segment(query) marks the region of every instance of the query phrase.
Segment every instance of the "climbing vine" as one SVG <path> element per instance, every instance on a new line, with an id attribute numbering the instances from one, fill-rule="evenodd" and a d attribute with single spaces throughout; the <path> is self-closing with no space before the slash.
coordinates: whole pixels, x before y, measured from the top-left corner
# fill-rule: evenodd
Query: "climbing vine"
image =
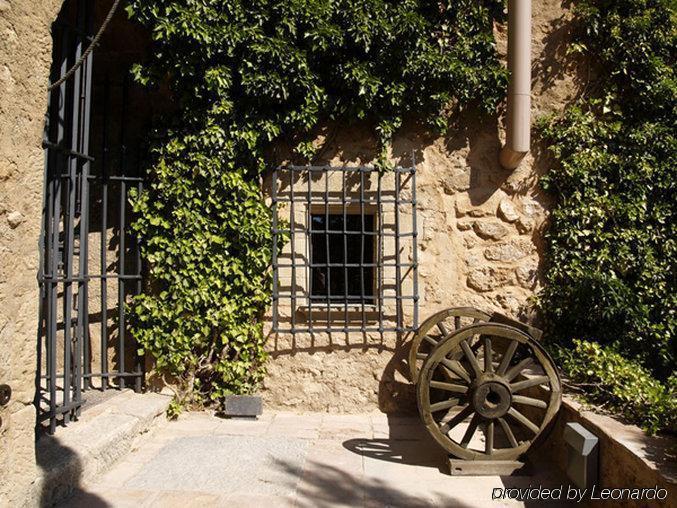
<path id="1" fill-rule="evenodd" d="M 664 400 L 674 399 L 675 331 L 677 327 L 676 213 L 677 153 L 676 127 L 677 89 L 674 67 L 677 45 L 677 13 L 672 0 L 580 0 L 576 5 L 579 33 L 572 50 L 585 54 L 594 65 L 588 95 L 558 117 L 546 119 L 541 125 L 543 137 L 549 145 L 557 163 L 542 182 L 557 199 L 548 236 L 548 267 L 541 305 L 549 326 L 549 335 L 566 349 L 565 359 L 574 378 L 584 381 L 593 374 L 591 362 L 608 362 L 607 384 L 623 379 L 618 356 L 625 358 L 624 371 L 634 362 L 647 390 L 658 393 L 646 379 L 652 375 L 666 384 Z M 638 389 L 632 415 L 642 415 L 641 404 L 650 404 Z M 675 424 L 659 418 L 647 424 L 654 430 Z M 571 339 L 583 339 L 601 344 L 603 350 L 579 342 L 575 348 Z"/>
<path id="2" fill-rule="evenodd" d="M 373 126 L 380 149 L 379 163 L 386 166 L 388 141 L 409 117 L 438 132 L 445 132 L 456 110 L 472 107 L 490 114 L 504 95 L 507 75 L 497 59 L 492 32 L 493 22 L 503 16 L 503 0 L 400 0 L 129 0 L 128 15 L 148 28 L 154 44 L 150 60 L 134 68 L 137 81 L 148 86 L 167 87 L 177 113 L 155 149 L 149 189 L 134 198 L 136 229 L 143 241 L 143 253 L 150 266 L 151 289 L 135 300 L 131 309 L 141 350 L 155 358 L 158 370 L 179 380 L 185 402 L 219 401 L 225 394 L 255 391 L 264 371 L 264 342 L 260 318 L 269 302 L 270 214 L 262 199 L 259 178 L 268 163 L 271 147 L 281 142 L 290 146 L 296 158 L 308 160 L 315 155 L 317 128 L 325 122 L 367 122 Z"/>

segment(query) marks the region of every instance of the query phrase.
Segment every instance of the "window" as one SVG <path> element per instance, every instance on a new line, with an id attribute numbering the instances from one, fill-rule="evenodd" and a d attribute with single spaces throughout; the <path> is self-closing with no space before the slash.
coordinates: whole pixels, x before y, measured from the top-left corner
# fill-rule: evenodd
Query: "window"
<path id="1" fill-rule="evenodd" d="M 346 214 L 311 214 L 311 286 L 310 295 L 313 302 L 335 302 L 345 304 L 374 304 L 374 242 L 375 236 L 374 215 Z"/>
<path id="2" fill-rule="evenodd" d="M 276 167 L 270 174 L 270 189 L 273 242 L 272 247 L 273 289 L 271 313 L 271 331 L 277 334 L 281 344 L 289 338 L 293 347 L 317 347 L 316 334 L 327 334 L 330 341 L 332 333 L 362 334 L 362 341 L 386 334 L 404 334 L 412 332 L 418 328 L 418 277 L 415 167 L 397 167 L 385 173 L 373 167 L 289 166 Z"/>

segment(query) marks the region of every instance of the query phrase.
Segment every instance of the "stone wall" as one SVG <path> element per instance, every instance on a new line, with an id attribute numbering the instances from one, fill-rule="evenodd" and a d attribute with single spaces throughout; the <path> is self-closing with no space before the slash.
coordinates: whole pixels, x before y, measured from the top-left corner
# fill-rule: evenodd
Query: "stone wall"
<path id="1" fill-rule="evenodd" d="M 10 404 L 0 410 L 0 506 L 19 506 L 28 485 L 38 476 L 34 445 L 35 410 L 33 404 L 35 388 L 37 318 L 38 314 L 38 289 L 36 279 L 38 264 L 38 239 L 40 229 L 44 162 L 41 145 L 44 115 L 47 103 L 47 87 L 52 45 L 50 27 L 59 12 L 61 0 L 0 0 L 0 383 L 8 383 L 14 391 Z"/>
<path id="2" fill-rule="evenodd" d="M 497 157 L 502 135 L 499 118 L 479 119 L 468 113 L 447 138 L 431 139 L 411 126 L 394 140 L 393 160 L 407 166 L 413 151 L 418 161 L 421 319 L 439 309 L 454 305 L 470 305 L 524 317 L 531 316 L 529 299 L 538 288 L 542 231 L 547 217 L 548 201 L 537 189 L 537 178 L 547 167 L 542 147 L 537 146 L 517 171 L 508 174 L 498 166 Z M 58 14 L 62 0 L 0 0 L 0 383 L 9 383 L 14 391 L 11 403 L 0 410 L 0 505 L 17 505 L 28 484 L 38 477 L 34 441 L 35 412 L 34 407 L 38 294 L 36 281 L 44 164 L 41 144 L 51 52 L 50 26 Z M 320 343 L 301 352 L 277 347 L 271 339 L 272 360 L 264 398 L 271 407 L 341 411 L 361 411 L 379 408 L 388 411 L 411 409 L 413 400 L 404 365 L 407 336 L 364 345 L 345 337 L 337 344 Z M 559 109 L 583 87 L 575 77 L 582 74 L 564 64 L 569 14 L 558 0 L 534 0 L 534 116 Z M 374 139 L 365 127 L 340 128 L 328 146 L 326 161 L 333 164 L 370 162 L 374 155 Z M 496 26 L 500 52 L 505 52 L 506 27 Z"/>
<path id="3" fill-rule="evenodd" d="M 549 208 L 548 198 L 538 187 L 538 178 L 546 170 L 547 159 L 544 147 L 535 144 L 532 151 L 515 172 L 504 171 L 497 162 L 503 134 L 501 118 L 480 118 L 469 112 L 462 116 L 446 138 L 430 138 L 414 126 L 404 127 L 393 143 L 392 162 L 408 167 L 413 153 L 417 161 L 420 321 L 439 310 L 455 306 L 473 306 L 486 311 L 499 311 L 514 317 L 531 321 L 535 320 L 532 298 L 539 289 L 542 264 L 542 241 Z M 359 334 L 316 334 L 312 337 L 270 333 L 269 348 L 272 358 L 265 383 L 264 398 L 269 407 L 282 409 L 357 412 L 378 409 L 389 412 L 415 410 L 415 399 L 407 375 L 406 357 L 409 337 L 386 336 L 384 340 Z M 558 0 L 533 0 L 533 117 L 560 110 L 577 96 L 583 86 L 578 77 L 585 74 L 582 63 L 568 61 L 564 51 L 570 31 L 570 11 Z M 318 144 L 328 138 L 323 163 L 338 165 L 366 164 L 372 161 L 375 153 L 375 139 L 367 127 L 328 126 Z M 500 53 L 506 54 L 506 26 L 496 26 L 495 32 Z M 409 312 L 404 323 L 412 324 Z"/>

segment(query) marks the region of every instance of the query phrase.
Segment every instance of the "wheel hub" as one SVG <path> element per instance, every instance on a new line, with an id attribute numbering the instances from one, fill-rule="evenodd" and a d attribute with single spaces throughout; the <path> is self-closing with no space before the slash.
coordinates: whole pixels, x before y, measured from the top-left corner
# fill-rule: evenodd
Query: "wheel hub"
<path id="1" fill-rule="evenodd" d="M 487 381 L 478 385 L 475 389 L 471 397 L 471 403 L 478 414 L 484 418 L 495 419 L 503 416 L 507 413 L 511 406 L 512 400 L 510 389 L 502 383 L 495 381 Z"/>

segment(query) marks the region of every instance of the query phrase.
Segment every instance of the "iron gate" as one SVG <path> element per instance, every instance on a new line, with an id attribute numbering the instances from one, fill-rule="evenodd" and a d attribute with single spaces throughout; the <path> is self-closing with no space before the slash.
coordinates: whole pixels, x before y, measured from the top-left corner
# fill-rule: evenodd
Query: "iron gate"
<path id="1" fill-rule="evenodd" d="M 144 372 L 133 339 L 128 338 L 125 302 L 141 290 L 142 266 L 138 243 L 128 230 L 129 218 L 128 190 L 133 187 L 140 190 L 143 183 L 138 147 L 134 154 L 128 148 L 130 141 L 125 129 L 128 122 L 129 73 L 124 73 L 117 82 L 95 76 L 94 53 L 86 49 L 97 41 L 92 37 L 96 3 L 92 0 L 68 0 L 53 27 L 53 59 L 50 90 L 43 145 L 45 152 L 45 170 L 39 274 L 40 304 L 38 339 L 38 369 L 36 399 L 39 424 L 48 420 L 48 430 L 53 433 L 57 423 L 77 419 L 84 403 L 83 392 L 92 388 L 102 392 L 110 388 L 125 388 L 130 382 L 136 390 L 141 390 Z"/>

